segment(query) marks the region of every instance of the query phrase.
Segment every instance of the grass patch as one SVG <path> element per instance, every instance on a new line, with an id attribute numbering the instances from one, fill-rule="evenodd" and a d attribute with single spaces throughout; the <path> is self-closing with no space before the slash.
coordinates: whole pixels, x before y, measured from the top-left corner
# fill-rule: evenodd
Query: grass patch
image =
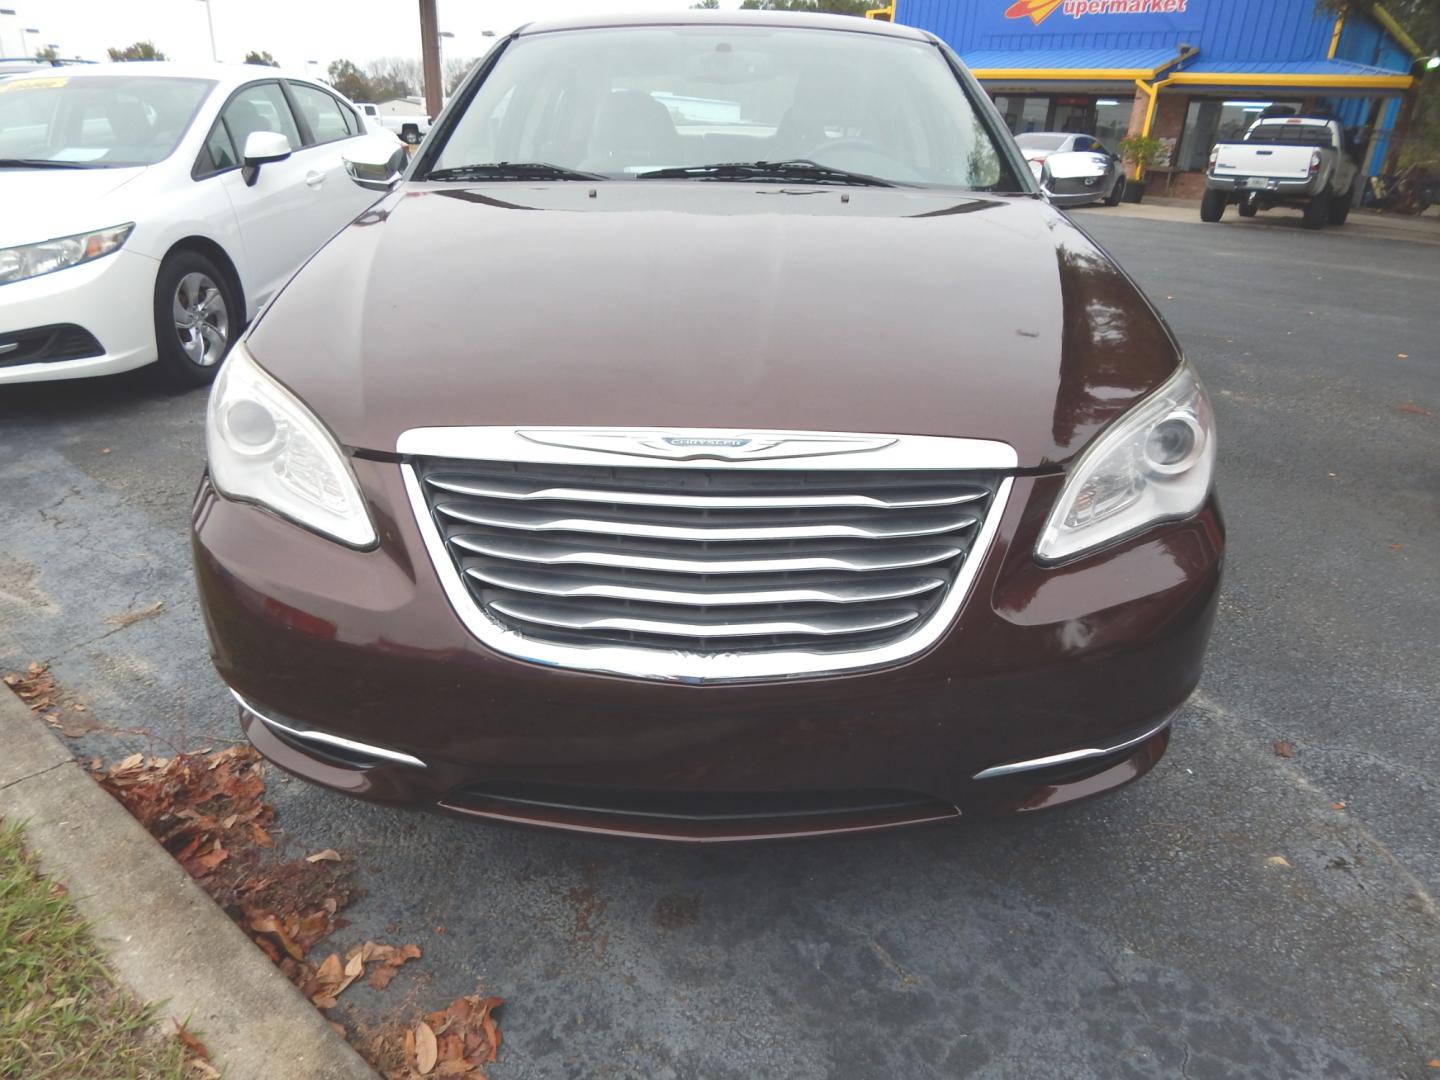
<path id="1" fill-rule="evenodd" d="M 0 821 L 0 1077 L 32 1080 L 193 1080 L 196 1074 L 187 1064 L 188 1053 L 177 1038 L 154 1036 L 155 1011 L 137 1002 L 105 967 L 88 928 L 61 887 L 40 875 L 34 858 L 24 849 L 22 829 Z"/>

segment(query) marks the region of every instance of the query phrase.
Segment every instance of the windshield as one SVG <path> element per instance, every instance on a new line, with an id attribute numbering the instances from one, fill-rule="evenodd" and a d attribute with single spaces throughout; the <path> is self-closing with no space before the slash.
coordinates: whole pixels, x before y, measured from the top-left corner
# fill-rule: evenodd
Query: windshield
<path id="1" fill-rule="evenodd" d="M 71 167 L 116 167 L 154 164 L 168 156 L 174 149 L 202 101 L 215 83 L 209 80 L 135 75 L 71 77 L 60 75 L 10 77 L 0 82 L 0 158 L 7 162 L 63 163 Z"/>
<path id="2" fill-rule="evenodd" d="M 1054 151 L 1059 150 L 1069 137 L 1068 135 L 1052 134 L 1026 133 L 1016 137 L 1017 144 L 1023 149 L 1030 149 Z"/>
<path id="3" fill-rule="evenodd" d="M 500 163 L 541 163 L 588 178 L 625 179 L 660 170 L 699 169 L 686 180 L 753 179 L 753 173 L 702 170 L 721 163 L 804 162 L 897 184 L 985 190 L 1021 190 L 973 102 L 937 47 L 932 44 L 859 32 L 791 28 L 701 25 L 573 30 L 522 36 L 509 44 L 471 100 L 428 171 L 464 173 L 465 168 Z M 795 169 L 800 183 L 822 174 Z"/>

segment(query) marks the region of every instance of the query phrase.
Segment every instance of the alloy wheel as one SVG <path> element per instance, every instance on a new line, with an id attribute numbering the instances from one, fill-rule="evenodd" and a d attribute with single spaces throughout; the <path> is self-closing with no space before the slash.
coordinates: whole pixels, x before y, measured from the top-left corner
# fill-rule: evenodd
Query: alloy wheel
<path id="1" fill-rule="evenodd" d="M 219 363 L 224 357 L 229 340 L 229 314 L 224 295 L 218 284 L 202 272 L 191 272 L 183 276 L 177 283 L 172 305 L 175 329 L 181 345 L 188 358 L 197 366 L 208 367 Z"/>

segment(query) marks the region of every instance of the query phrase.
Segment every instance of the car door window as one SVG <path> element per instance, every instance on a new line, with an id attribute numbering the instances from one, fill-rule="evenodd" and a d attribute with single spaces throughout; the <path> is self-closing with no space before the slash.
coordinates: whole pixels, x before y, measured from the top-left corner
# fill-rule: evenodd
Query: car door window
<path id="1" fill-rule="evenodd" d="M 303 145 L 298 128 L 287 101 L 278 83 L 268 82 L 246 87 L 237 93 L 222 111 L 221 119 L 237 155 L 243 155 L 246 140 L 251 133 L 258 131 L 278 132 L 286 136 L 292 150 L 297 150 Z"/>
<path id="2" fill-rule="evenodd" d="M 1085 136 L 1078 136 L 1074 139 L 1073 146 L 1073 150 L 1077 152 L 1091 152 L 1095 150 L 1096 145 L 1093 139 Z"/>
<path id="3" fill-rule="evenodd" d="M 225 126 L 217 120 L 206 141 L 199 172 L 206 175 L 232 168 L 240 164 L 239 155 Z"/>
<path id="4" fill-rule="evenodd" d="M 297 107 L 304 119 L 309 133 L 308 145 L 321 144 L 347 138 L 357 133 L 357 125 L 353 114 L 330 94 L 318 88 L 299 83 L 290 82 L 289 87 Z"/>

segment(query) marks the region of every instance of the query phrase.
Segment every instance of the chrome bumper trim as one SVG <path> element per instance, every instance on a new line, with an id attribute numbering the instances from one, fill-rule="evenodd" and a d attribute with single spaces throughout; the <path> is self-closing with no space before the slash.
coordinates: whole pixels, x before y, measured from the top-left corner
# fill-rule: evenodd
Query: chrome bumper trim
<path id="1" fill-rule="evenodd" d="M 241 708 L 270 728 L 296 741 L 330 747 L 365 756 L 373 757 L 385 762 L 421 768 L 428 767 L 425 762 L 409 754 L 345 738 L 324 732 L 298 728 L 275 719 L 248 701 L 234 690 L 229 691 Z"/>
<path id="2" fill-rule="evenodd" d="M 991 767 L 975 774 L 972 779 L 981 780 L 1068 764 L 1085 760 L 1104 757 L 1141 744 L 1163 731 L 1170 725 L 1172 719 L 1168 718 L 1160 724 L 1129 740 L 1104 748 L 1088 748 Z"/>

